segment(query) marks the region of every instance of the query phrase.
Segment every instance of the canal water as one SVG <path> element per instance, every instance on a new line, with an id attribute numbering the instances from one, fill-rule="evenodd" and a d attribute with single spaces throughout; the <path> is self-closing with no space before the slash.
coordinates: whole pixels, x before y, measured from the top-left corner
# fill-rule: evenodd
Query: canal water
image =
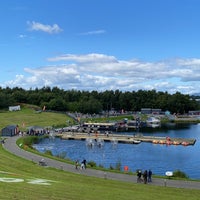
<path id="1" fill-rule="evenodd" d="M 200 124 L 165 124 L 158 128 L 146 128 L 140 129 L 140 133 L 148 137 L 148 135 L 181 138 L 193 138 L 197 140 L 194 146 L 170 145 L 165 145 L 142 142 L 139 144 L 127 144 L 107 142 L 101 143 L 101 147 L 95 142 L 89 147 L 86 143 L 86 141 L 72 140 L 64 140 L 57 138 L 50 138 L 42 140 L 39 144 L 35 144 L 34 146 L 38 151 L 43 152 L 50 150 L 54 155 L 65 156 L 73 160 L 79 160 L 80 162 L 85 158 L 87 162 L 94 161 L 98 165 L 108 168 L 112 167 L 115 168 L 121 164 L 121 170 L 125 169 L 124 166 L 128 166 L 129 171 L 135 172 L 137 169 L 146 170 L 151 169 L 155 175 L 165 175 L 165 171 L 173 171 L 180 170 L 193 179 L 200 179 Z M 124 132 L 119 134 L 133 135 L 137 132 Z"/>

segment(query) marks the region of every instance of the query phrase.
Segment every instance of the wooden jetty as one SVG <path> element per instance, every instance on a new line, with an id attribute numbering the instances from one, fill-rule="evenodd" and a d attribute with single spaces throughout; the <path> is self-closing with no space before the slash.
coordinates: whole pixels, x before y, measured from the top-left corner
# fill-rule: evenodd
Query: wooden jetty
<path id="1" fill-rule="evenodd" d="M 110 142 L 115 141 L 119 143 L 138 144 L 141 142 L 149 142 L 155 144 L 177 145 L 182 145 L 186 146 L 190 145 L 194 145 L 196 141 L 196 139 L 179 138 L 159 137 L 151 136 L 133 135 L 135 136 L 128 135 L 116 134 L 112 134 L 112 133 L 108 135 L 104 134 L 90 133 L 91 134 L 86 133 L 72 132 L 67 132 L 60 134 L 56 134 L 57 137 L 68 140 L 85 140 L 89 138 L 95 140 L 100 139 L 106 142 Z"/>

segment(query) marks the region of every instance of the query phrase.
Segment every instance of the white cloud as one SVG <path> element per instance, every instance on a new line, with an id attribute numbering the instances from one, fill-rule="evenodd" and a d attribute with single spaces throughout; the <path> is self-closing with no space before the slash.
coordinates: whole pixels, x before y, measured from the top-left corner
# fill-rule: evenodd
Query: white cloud
<path id="1" fill-rule="evenodd" d="M 97 54 L 93 53 L 91 54 L 82 55 L 70 54 L 66 54 L 51 58 L 48 58 L 48 61 L 74 61 L 80 63 L 87 63 L 102 62 L 106 63 L 111 62 L 117 62 L 117 60 L 114 56 L 110 56 L 102 54 Z"/>
<path id="2" fill-rule="evenodd" d="M 38 22 L 32 21 L 33 22 L 28 21 L 27 23 L 29 27 L 29 30 L 32 31 L 40 31 L 45 32 L 51 34 L 53 34 L 61 32 L 62 30 L 57 24 L 53 24 L 52 26 L 47 24 L 43 24 Z"/>
<path id="3" fill-rule="evenodd" d="M 93 30 L 95 31 L 90 31 L 79 34 L 81 35 L 95 35 L 104 34 L 107 32 L 104 30 Z"/>
<path id="4" fill-rule="evenodd" d="M 118 89 L 124 91 L 129 91 L 142 89 L 145 90 L 150 90 L 154 89 L 158 91 L 168 91 L 169 93 L 173 93 L 177 91 L 184 93 L 196 93 L 200 91 L 199 80 L 200 82 L 200 63 L 198 59 L 176 59 L 169 61 L 151 62 L 147 62 L 136 60 L 120 60 L 113 56 L 92 53 L 92 54 L 79 55 L 73 54 L 66 54 L 50 58 L 48 58 L 48 62 L 55 63 L 48 66 L 37 68 L 25 68 L 24 72 L 30 75 L 28 76 L 17 75 L 15 80 L 8 82 L 9 85 L 14 86 L 20 85 L 22 87 L 30 88 L 48 86 L 53 87 L 55 86 L 66 89 L 93 90 L 97 90 L 101 91 L 106 90 L 113 90 Z"/>
<path id="5" fill-rule="evenodd" d="M 187 82 L 190 81 L 200 81 L 200 59 L 196 58 L 192 58 L 188 59 L 177 59 L 177 65 L 179 66 L 179 70 L 182 76 L 182 80 Z"/>

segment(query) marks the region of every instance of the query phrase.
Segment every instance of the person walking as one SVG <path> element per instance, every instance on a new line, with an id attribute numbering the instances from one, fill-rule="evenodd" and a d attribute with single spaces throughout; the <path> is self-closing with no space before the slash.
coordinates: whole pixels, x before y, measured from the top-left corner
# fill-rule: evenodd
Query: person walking
<path id="1" fill-rule="evenodd" d="M 142 177 L 141 179 L 142 173 L 140 170 L 137 172 L 137 183 L 143 182 L 142 181 Z"/>
<path id="2" fill-rule="evenodd" d="M 152 173 L 151 169 L 149 169 L 148 174 L 148 182 L 152 182 Z"/>
<path id="3" fill-rule="evenodd" d="M 147 170 L 145 170 L 143 174 L 144 185 L 145 184 L 147 184 Z"/>
<path id="4" fill-rule="evenodd" d="M 86 159 L 85 159 L 81 162 L 84 164 L 84 168 L 86 169 Z"/>
<path id="5" fill-rule="evenodd" d="M 75 169 L 77 169 L 78 171 L 79 161 L 77 159 L 75 162 Z"/>

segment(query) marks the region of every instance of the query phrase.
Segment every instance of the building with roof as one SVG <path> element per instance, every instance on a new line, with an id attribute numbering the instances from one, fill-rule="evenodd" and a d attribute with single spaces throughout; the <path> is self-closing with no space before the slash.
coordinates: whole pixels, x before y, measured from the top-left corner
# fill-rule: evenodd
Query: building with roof
<path id="1" fill-rule="evenodd" d="M 13 136 L 18 134 L 19 133 L 19 129 L 18 125 L 9 125 L 7 126 L 1 130 L 1 136 Z"/>

